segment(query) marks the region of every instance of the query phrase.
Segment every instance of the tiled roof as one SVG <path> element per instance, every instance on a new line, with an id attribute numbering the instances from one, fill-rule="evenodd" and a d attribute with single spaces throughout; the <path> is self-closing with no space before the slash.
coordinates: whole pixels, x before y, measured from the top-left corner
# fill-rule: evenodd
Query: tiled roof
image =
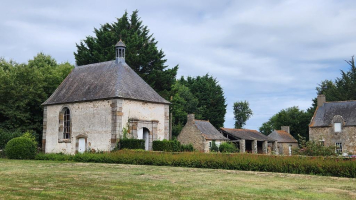
<path id="1" fill-rule="evenodd" d="M 281 143 L 296 143 L 298 142 L 292 135 L 285 131 L 281 130 L 275 130 L 270 134 L 267 136 L 275 140 L 276 140 Z"/>
<path id="2" fill-rule="evenodd" d="M 65 79 L 55 91 L 42 105 L 58 104 L 76 102 L 95 100 L 103 99 L 122 98 L 151 102 L 169 104 L 169 102 L 164 99 L 124 62 L 109 61 L 103 62 L 76 67 Z"/>
<path id="3" fill-rule="evenodd" d="M 229 140 L 221 134 L 209 121 L 198 120 L 194 120 L 194 122 L 196 126 L 205 138 L 205 139 L 218 140 Z"/>
<path id="4" fill-rule="evenodd" d="M 314 116 L 310 124 L 310 127 L 316 127 L 331 126 L 332 121 L 334 116 L 339 115 L 343 118 L 345 122 L 345 126 L 356 126 L 356 101 L 341 101 L 339 102 L 327 102 L 323 104 L 324 105 L 318 107 L 314 114 Z"/>
<path id="5" fill-rule="evenodd" d="M 264 141 L 275 141 L 275 140 L 255 130 L 243 129 L 235 129 L 225 128 L 221 128 L 221 130 L 228 134 L 228 135 L 236 138 L 237 139 L 251 140 Z"/>

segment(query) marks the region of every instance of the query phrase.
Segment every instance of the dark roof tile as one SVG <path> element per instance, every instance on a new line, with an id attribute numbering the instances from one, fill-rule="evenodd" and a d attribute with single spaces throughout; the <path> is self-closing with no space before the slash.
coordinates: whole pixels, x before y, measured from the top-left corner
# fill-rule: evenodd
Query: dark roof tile
<path id="1" fill-rule="evenodd" d="M 267 136 L 275 140 L 276 140 L 281 143 L 296 143 L 298 142 L 292 135 L 285 131 L 281 130 L 275 130 L 270 134 Z"/>
<path id="2" fill-rule="evenodd" d="M 274 139 L 267 137 L 269 136 L 264 135 L 261 133 L 255 130 L 243 129 L 235 129 L 225 128 L 221 128 L 221 130 L 228 134 L 230 135 L 228 136 L 232 136 L 239 139 L 249 140 L 266 141 L 275 141 Z"/>
<path id="3" fill-rule="evenodd" d="M 194 120 L 196 126 L 200 131 L 202 134 L 206 139 L 217 140 L 229 140 L 221 134 L 209 121 L 198 120 Z"/>

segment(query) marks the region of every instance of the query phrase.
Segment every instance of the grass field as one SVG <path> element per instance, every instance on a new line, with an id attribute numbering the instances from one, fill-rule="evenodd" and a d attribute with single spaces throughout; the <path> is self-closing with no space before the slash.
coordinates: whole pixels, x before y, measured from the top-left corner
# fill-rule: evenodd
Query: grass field
<path id="1" fill-rule="evenodd" d="M 356 179 L 316 176 L 288 174 L 221 170 L 188 168 L 133 165 L 64 162 L 44 161 L 28 161 L 0 159 L 0 199 L 339 199 L 356 199 Z"/>

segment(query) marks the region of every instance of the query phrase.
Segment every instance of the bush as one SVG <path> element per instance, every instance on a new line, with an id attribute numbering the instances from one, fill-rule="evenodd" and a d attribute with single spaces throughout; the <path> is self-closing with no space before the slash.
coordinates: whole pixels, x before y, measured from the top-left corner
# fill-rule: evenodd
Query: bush
<path id="1" fill-rule="evenodd" d="M 307 143 L 305 137 L 298 135 L 300 143 L 300 148 L 298 149 L 293 149 L 293 154 L 296 155 L 316 156 L 334 156 L 336 155 L 335 150 L 335 146 L 329 146 L 327 147 L 315 142 L 316 141 L 308 141 Z"/>
<path id="2" fill-rule="evenodd" d="M 12 139 L 18 137 L 20 137 L 23 133 L 19 131 L 9 131 L 4 129 L 0 129 L 0 150 L 3 149 L 5 149 L 6 144 Z"/>
<path id="3" fill-rule="evenodd" d="M 225 153 L 234 153 L 238 151 L 236 147 L 233 143 L 227 142 L 225 143 L 220 144 L 219 149 L 220 152 Z"/>
<path id="4" fill-rule="evenodd" d="M 181 152 L 193 152 L 194 150 L 194 148 L 192 144 L 184 145 L 182 143 L 181 148 Z"/>
<path id="5" fill-rule="evenodd" d="M 8 159 L 34 159 L 36 154 L 36 147 L 34 143 L 31 139 L 24 137 L 18 137 L 12 139 L 6 144 L 5 149 L 5 153 Z"/>
<path id="6" fill-rule="evenodd" d="M 313 157 L 291 156 L 276 156 L 249 154 L 211 154 L 196 152 L 179 153 L 163 152 L 156 152 L 129 150 L 121 150 L 112 153 L 94 154 L 88 153 L 72 155 L 44 154 L 38 154 L 35 159 L 44 160 L 64 160 L 80 162 L 112 163 L 123 164 L 151 165 L 205 168 L 254 171 L 277 172 L 283 173 L 306 174 L 333 176 L 356 178 L 356 158 L 350 159 L 327 157 Z"/>
<path id="7" fill-rule="evenodd" d="M 210 152 L 218 152 L 219 150 L 219 149 L 216 144 L 214 140 L 213 139 L 212 144 L 210 148 Z"/>
<path id="8" fill-rule="evenodd" d="M 118 149 L 143 149 L 144 151 L 145 147 L 145 140 L 139 139 L 132 139 L 122 138 L 124 139 L 120 139 L 120 141 L 118 143 Z"/>

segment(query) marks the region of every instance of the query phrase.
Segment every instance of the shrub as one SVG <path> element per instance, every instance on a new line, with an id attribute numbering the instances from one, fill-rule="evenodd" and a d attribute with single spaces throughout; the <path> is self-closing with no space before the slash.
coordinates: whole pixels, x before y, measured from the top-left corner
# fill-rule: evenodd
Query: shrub
<path id="1" fill-rule="evenodd" d="M 152 147 L 154 151 L 158 151 L 175 152 L 180 152 L 181 150 L 181 145 L 179 141 L 177 140 L 169 140 L 163 139 L 165 140 L 159 141 L 160 140 L 153 141 L 153 147 Z"/>
<path id="2" fill-rule="evenodd" d="M 31 139 L 24 137 L 19 137 L 11 139 L 5 146 L 5 151 L 7 158 L 12 159 L 34 159 L 36 154 L 36 147 L 34 143 Z"/>
<path id="3" fill-rule="evenodd" d="M 314 141 L 308 141 L 307 143 L 305 137 L 298 135 L 300 143 L 300 148 L 298 149 L 293 149 L 293 154 L 296 155 L 316 156 L 334 156 L 336 155 L 334 146 L 322 146 L 321 144 L 317 143 Z"/>
<path id="4" fill-rule="evenodd" d="M 145 147 L 145 140 L 139 139 L 132 139 L 122 138 L 124 139 L 120 139 L 120 141 L 118 143 L 118 149 L 143 149 L 144 151 Z"/>
<path id="5" fill-rule="evenodd" d="M 216 144 L 214 140 L 213 139 L 212 144 L 210 148 L 210 152 L 218 152 L 219 150 L 219 149 Z"/>
<path id="6" fill-rule="evenodd" d="M 18 131 L 10 131 L 3 129 L 0 128 L 0 150 L 3 149 L 5 149 L 6 144 L 12 139 L 18 137 L 20 137 L 22 134 L 22 132 Z"/>
<path id="7" fill-rule="evenodd" d="M 227 142 L 226 143 L 222 143 L 219 147 L 219 151 L 223 153 L 234 153 L 238 151 L 236 147 L 233 143 Z"/>
<path id="8" fill-rule="evenodd" d="M 181 152 L 193 152 L 194 150 L 194 148 L 192 144 L 184 145 L 182 143 L 181 148 Z"/>

